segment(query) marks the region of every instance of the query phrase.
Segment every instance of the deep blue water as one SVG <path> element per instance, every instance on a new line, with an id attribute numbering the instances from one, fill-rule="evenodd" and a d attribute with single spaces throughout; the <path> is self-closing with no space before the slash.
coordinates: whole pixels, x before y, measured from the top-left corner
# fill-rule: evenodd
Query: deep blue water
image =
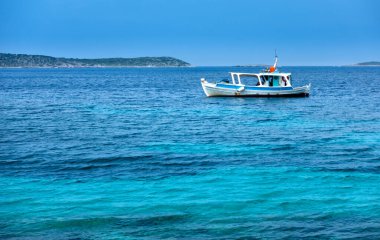
<path id="1" fill-rule="evenodd" d="M 380 67 L 288 67 L 281 70 L 292 72 L 294 85 L 312 84 L 312 92 L 309 98 L 207 98 L 202 91 L 199 78 L 222 80 L 231 71 L 256 72 L 258 68 L 198 67 L 192 68 L 50 69 L 0 69 L 0 239 L 238 239 L 286 239 L 309 238 L 334 239 L 380 239 Z"/>

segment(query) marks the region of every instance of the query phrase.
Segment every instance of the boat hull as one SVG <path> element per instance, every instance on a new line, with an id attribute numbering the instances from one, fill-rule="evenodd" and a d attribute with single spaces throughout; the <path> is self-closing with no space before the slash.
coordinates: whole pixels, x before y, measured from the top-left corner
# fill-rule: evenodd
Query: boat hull
<path id="1" fill-rule="evenodd" d="M 210 83 L 204 80 L 201 83 L 206 96 L 211 97 L 305 97 L 309 96 L 310 88 L 310 84 L 302 87 L 257 87 L 241 86 L 229 84 Z"/>

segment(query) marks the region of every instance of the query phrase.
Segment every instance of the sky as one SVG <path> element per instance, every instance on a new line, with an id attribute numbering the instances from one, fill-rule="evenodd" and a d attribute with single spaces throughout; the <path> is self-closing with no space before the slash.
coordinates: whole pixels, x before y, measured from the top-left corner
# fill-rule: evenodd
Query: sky
<path id="1" fill-rule="evenodd" d="M 179 58 L 196 66 L 223 66 L 253 64 L 272 64 L 275 48 L 279 56 L 279 65 L 292 66 L 316 66 L 343 65 L 366 61 L 380 61 L 380 0 L 289 0 L 285 1 L 275 0 L 260 1 L 250 0 L 32 0 L 0 0 L 0 52 L 48 55 L 58 57 L 94 58 L 113 57 L 168 56 Z"/>

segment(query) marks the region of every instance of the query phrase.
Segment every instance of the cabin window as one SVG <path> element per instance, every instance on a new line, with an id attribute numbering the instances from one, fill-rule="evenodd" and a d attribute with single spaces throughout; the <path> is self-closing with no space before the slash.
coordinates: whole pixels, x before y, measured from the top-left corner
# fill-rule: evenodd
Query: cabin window
<path id="1" fill-rule="evenodd" d="M 264 77 L 263 75 L 263 80 L 262 85 L 265 86 L 269 86 L 269 76 L 265 75 Z"/>
<path id="2" fill-rule="evenodd" d="M 273 78 L 274 80 L 273 76 L 268 76 L 269 86 L 272 87 L 273 85 Z"/>
<path id="3" fill-rule="evenodd" d="M 284 87 L 288 85 L 287 81 L 287 77 L 285 76 L 281 76 L 281 81 L 280 85 Z"/>
<path id="4" fill-rule="evenodd" d="M 261 75 L 262 82 L 264 87 L 265 86 L 272 87 L 276 87 L 281 86 L 281 81 L 279 80 L 281 80 L 280 76 L 266 75 L 262 76 Z"/>
<path id="5" fill-rule="evenodd" d="M 265 78 L 263 77 L 265 76 L 260 76 L 261 84 L 264 86 L 266 82 Z"/>
<path id="6" fill-rule="evenodd" d="M 279 85 L 279 76 L 274 76 L 273 79 L 273 84 L 272 84 L 274 87 L 278 87 Z"/>
<path id="7" fill-rule="evenodd" d="M 256 76 L 247 76 L 241 75 L 240 78 L 241 84 L 249 86 L 258 86 L 259 78 Z"/>

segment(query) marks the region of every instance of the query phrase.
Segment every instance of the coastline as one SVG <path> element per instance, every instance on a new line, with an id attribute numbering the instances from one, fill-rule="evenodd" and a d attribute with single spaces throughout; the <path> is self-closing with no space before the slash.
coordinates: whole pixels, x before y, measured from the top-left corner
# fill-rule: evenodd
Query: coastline
<path id="1" fill-rule="evenodd" d="M 15 67 L 9 66 L 3 67 L 5 66 L 0 66 L 0 69 L 83 69 L 88 68 L 99 69 L 103 68 L 107 69 L 112 68 L 147 68 L 145 69 L 154 68 L 217 68 L 221 67 L 238 68 L 258 68 L 263 66 L 238 66 L 234 65 L 230 66 L 199 66 L 191 65 L 189 66 L 19 66 Z M 304 66 L 290 65 L 288 66 L 281 66 L 282 68 L 291 67 L 326 67 L 336 68 L 345 67 L 380 67 L 380 65 L 339 65 L 335 66 L 329 65 L 325 65 L 315 66 L 317 65 L 309 66 Z"/>
<path id="2" fill-rule="evenodd" d="M 4 67 L 0 66 L 0 69 L 71 69 L 90 68 L 98 69 L 101 68 L 191 68 L 196 66 L 71 66 L 67 67 L 63 66 L 51 66 L 53 67 L 47 66 L 42 67 L 40 66 L 35 66 L 15 67 Z"/>

